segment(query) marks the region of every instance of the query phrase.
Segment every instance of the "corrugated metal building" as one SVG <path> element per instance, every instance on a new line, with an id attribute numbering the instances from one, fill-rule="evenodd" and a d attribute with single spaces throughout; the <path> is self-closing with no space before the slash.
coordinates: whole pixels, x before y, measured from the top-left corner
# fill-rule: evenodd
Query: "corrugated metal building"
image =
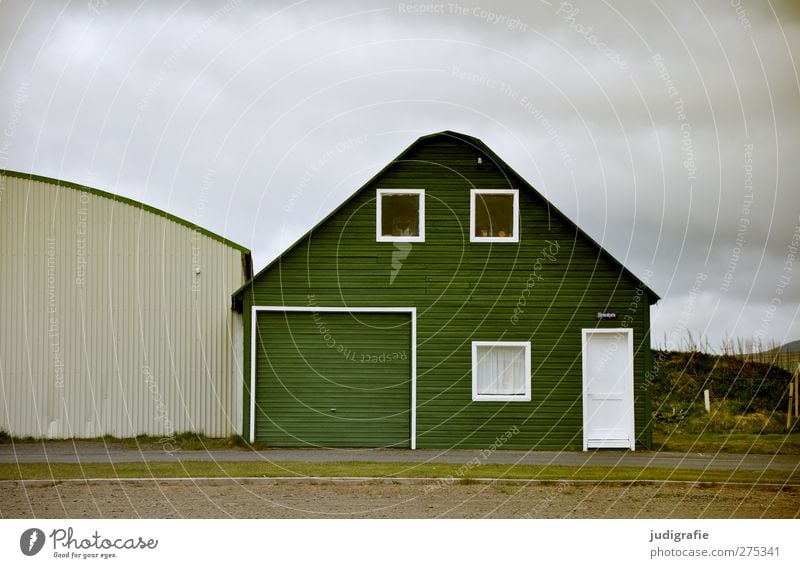
<path id="1" fill-rule="evenodd" d="M 253 274 L 249 250 L 179 218 L 140 203 L 94 189 L 47 178 L 0 170 L 0 428 L 14 435 L 52 438 L 150 435 L 167 437 L 176 432 L 193 431 L 220 438 L 241 431 L 241 316 L 230 309 L 230 294 Z"/>

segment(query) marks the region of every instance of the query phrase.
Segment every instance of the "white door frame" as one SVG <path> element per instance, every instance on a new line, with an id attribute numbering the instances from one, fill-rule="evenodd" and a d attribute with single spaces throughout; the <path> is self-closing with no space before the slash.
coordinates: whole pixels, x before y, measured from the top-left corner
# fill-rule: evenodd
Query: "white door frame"
<path id="1" fill-rule="evenodd" d="M 411 384 L 410 409 L 411 415 L 410 422 L 410 449 L 416 449 L 416 307 L 332 307 L 310 306 L 252 306 L 251 313 L 250 369 L 250 442 L 255 443 L 255 437 L 256 348 L 257 312 L 306 312 L 349 313 L 405 313 L 411 315 Z"/>
<path id="2" fill-rule="evenodd" d="M 582 371 L 583 375 L 582 384 L 583 414 L 583 451 L 588 451 L 588 431 L 587 427 L 589 415 L 588 393 L 587 384 L 589 373 L 587 351 L 587 343 L 590 335 L 626 334 L 627 338 L 627 347 L 631 358 L 625 392 L 627 401 L 630 405 L 630 421 L 628 426 L 630 443 L 630 450 L 635 450 L 635 421 L 633 368 L 634 364 L 633 339 L 633 330 L 629 328 L 583 328 L 582 333 Z"/>

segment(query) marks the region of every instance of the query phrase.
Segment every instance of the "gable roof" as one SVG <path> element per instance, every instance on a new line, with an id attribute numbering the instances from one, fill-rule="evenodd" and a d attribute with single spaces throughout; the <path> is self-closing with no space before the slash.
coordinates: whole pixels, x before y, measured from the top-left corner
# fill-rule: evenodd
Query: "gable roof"
<path id="1" fill-rule="evenodd" d="M 245 277 L 252 280 L 252 260 L 251 251 L 247 248 L 195 224 L 191 222 L 164 211 L 135 200 L 90 187 L 75 183 L 38 175 L 9 170 L 0 169 L 0 176 L 4 176 L 27 180 L 40 182 L 84 192 L 119 202 L 164 218 L 188 228 L 224 244 L 241 252 Z"/>
<path id="2" fill-rule="evenodd" d="M 657 294 L 569 218 L 555 207 L 537 190 L 503 160 L 480 139 L 453 131 L 447 130 L 422 136 L 416 140 L 354 192 L 349 197 L 269 263 L 242 286 L 232 294 L 233 307 L 240 311 L 242 296 L 244 292 L 252 283 L 294 249 L 311 233 L 326 222 L 346 206 L 363 190 L 372 184 L 394 165 L 403 161 L 406 155 L 423 142 L 437 137 L 447 137 L 471 145 L 495 165 L 506 177 L 514 179 L 522 189 L 531 193 L 536 197 L 546 203 L 550 212 L 574 230 L 577 236 L 585 240 L 600 251 L 600 255 L 607 259 L 625 275 L 641 285 L 642 289 L 649 295 L 651 304 L 656 303 L 661 297 Z"/>

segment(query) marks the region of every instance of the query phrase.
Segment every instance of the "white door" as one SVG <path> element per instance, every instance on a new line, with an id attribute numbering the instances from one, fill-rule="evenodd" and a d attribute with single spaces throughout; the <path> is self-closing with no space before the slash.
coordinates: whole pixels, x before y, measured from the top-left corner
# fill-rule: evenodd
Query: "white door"
<path id="1" fill-rule="evenodd" d="M 634 448 L 633 369 L 633 345 L 632 330 L 626 328 L 582 330 L 583 340 L 583 445 L 584 451 L 591 448 Z"/>

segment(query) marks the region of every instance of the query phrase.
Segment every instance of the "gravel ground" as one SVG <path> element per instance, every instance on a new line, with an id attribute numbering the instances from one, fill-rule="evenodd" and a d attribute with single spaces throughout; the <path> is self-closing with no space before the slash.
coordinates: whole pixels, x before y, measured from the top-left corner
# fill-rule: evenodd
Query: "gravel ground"
<path id="1" fill-rule="evenodd" d="M 90 483 L 27 487 L 11 484 L 0 485 L 0 518 L 395 518 L 772 518 L 800 518 L 800 488 L 670 484 L 612 485 L 557 484 L 535 485 L 493 484 L 445 485 L 365 483 L 336 484 L 332 483 L 246 481 L 223 484 L 204 480 L 193 483 L 139 481 L 94 481 Z"/>

